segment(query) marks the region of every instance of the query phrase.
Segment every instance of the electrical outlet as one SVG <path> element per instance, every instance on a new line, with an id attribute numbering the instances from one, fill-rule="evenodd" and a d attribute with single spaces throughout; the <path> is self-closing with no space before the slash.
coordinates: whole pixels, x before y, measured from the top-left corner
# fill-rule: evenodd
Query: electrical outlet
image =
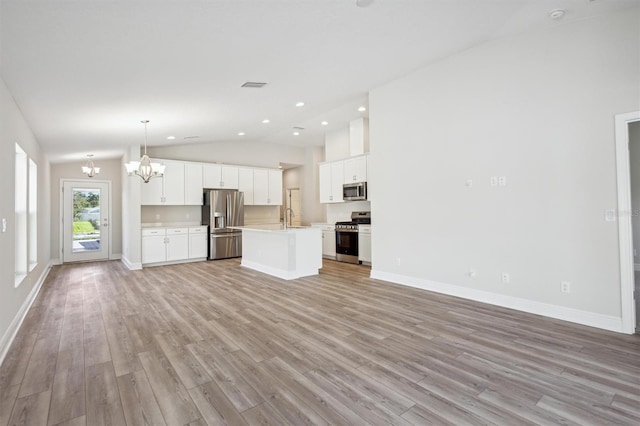
<path id="1" fill-rule="evenodd" d="M 6 233 L 7 226 L 7 222 L 6 218 L 2 218 L 2 233 Z"/>
<path id="2" fill-rule="evenodd" d="M 472 188 L 473 186 L 473 180 L 471 179 L 467 179 L 469 180 L 466 180 L 465 186 L 468 188 Z"/>
<path id="3" fill-rule="evenodd" d="M 571 292 L 570 286 L 571 286 L 570 282 L 566 281 L 561 281 L 561 292 L 566 293 L 568 293 L 567 294 Z"/>
<path id="4" fill-rule="evenodd" d="M 501 278 L 502 276 L 502 282 L 505 283 L 509 283 L 510 281 L 510 277 L 509 273 L 505 272 L 503 272 Z"/>
<path id="5" fill-rule="evenodd" d="M 476 276 L 476 270 L 470 267 L 467 274 L 470 278 L 475 278 Z"/>
<path id="6" fill-rule="evenodd" d="M 398 257 L 396 259 L 396 265 L 399 266 L 401 265 L 401 259 L 402 258 Z"/>
<path id="7" fill-rule="evenodd" d="M 494 187 L 498 186 L 498 177 L 496 176 L 492 176 L 490 179 L 490 184 L 493 188 Z"/>
<path id="8" fill-rule="evenodd" d="M 614 209 L 609 209 L 605 210 L 605 221 L 610 222 L 615 222 L 616 220 L 616 210 Z"/>
<path id="9" fill-rule="evenodd" d="M 498 179 L 498 185 L 502 187 L 506 186 L 507 185 L 507 181 L 506 176 L 500 176 Z"/>

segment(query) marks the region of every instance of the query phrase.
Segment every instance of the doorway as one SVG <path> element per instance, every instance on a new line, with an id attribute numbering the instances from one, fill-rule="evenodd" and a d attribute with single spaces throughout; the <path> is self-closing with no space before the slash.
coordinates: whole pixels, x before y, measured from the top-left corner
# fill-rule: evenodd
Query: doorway
<path id="1" fill-rule="evenodd" d="M 634 123 L 640 122 L 640 110 L 629 113 L 616 115 L 615 122 L 616 156 L 618 200 L 618 220 L 619 242 L 621 289 L 621 314 L 622 320 L 621 331 L 632 335 L 636 330 L 636 316 L 637 312 L 634 292 L 635 288 L 635 278 L 633 248 L 633 235 L 632 220 L 633 212 L 631 200 L 630 145 L 630 126 Z"/>
<path id="2" fill-rule="evenodd" d="M 63 181 L 62 202 L 62 258 L 64 263 L 104 260 L 109 259 L 109 247 L 110 185 L 109 181 Z"/>
<path id="3" fill-rule="evenodd" d="M 301 226 L 301 209 L 300 188 L 290 188 L 286 190 L 286 207 L 285 212 L 287 223 L 293 226 Z"/>

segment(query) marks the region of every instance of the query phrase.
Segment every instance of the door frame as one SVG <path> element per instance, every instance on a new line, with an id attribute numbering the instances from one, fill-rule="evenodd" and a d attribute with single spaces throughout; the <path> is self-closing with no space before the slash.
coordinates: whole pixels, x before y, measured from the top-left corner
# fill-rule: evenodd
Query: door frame
<path id="1" fill-rule="evenodd" d="M 629 124 L 640 121 L 640 110 L 628 113 L 615 115 L 616 164 L 617 168 L 618 226 L 620 265 L 620 274 L 621 320 L 621 332 L 629 334 L 635 334 L 636 317 L 634 295 L 634 269 L 632 223 L 631 186 L 629 143 Z"/>
<path id="2" fill-rule="evenodd" d="M 59 254 L 60 264 L 64 263 L 63 249 L 64 245 L 64 226 L 63 222 L 64 212 L 64 191 L 63 193 L 64 184 L 70 182 L 77 182 L 81 186 L 86 183 L 98 183 L 107 184 L 109 200 L 108 213 L 109 221 L 108 232 L 107 230 L 109 243 L 108 252 L 108 260 L 112 260 L 113 258 L 112 217 L 112 189 L 111 180 L 77 179 L 61 178 L 59 185 L 59 194 L 60 198 L 59 207 Z"/>

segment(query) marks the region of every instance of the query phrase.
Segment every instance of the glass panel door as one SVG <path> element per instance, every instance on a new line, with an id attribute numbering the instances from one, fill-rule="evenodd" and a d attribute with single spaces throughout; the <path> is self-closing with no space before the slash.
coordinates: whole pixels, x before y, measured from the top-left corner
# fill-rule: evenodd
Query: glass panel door
<path id="1" fill-rule="evenodd" d="M 75 182 L 65 181 L 63 187 L 64 208 L 63 213 L 63 258 L 64 262 L 100 260 L 109 258 L 109 234 L 108 230 L 109 220 L 109 183 L 90 183 L 82 181 Z"/>

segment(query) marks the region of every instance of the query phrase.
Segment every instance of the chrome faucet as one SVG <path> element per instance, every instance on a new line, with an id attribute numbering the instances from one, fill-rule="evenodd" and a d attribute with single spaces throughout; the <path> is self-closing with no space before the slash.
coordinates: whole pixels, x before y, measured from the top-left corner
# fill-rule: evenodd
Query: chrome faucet
<path id="1" fill-rule="evenodd" d="M 286 229 L 291 225 L 287 220 L 287 212 L 290 212 L 290 218 L 296 217 L 295 216 L 293 209 L 289 207 L 284 210 L 284 229 Z"/>

